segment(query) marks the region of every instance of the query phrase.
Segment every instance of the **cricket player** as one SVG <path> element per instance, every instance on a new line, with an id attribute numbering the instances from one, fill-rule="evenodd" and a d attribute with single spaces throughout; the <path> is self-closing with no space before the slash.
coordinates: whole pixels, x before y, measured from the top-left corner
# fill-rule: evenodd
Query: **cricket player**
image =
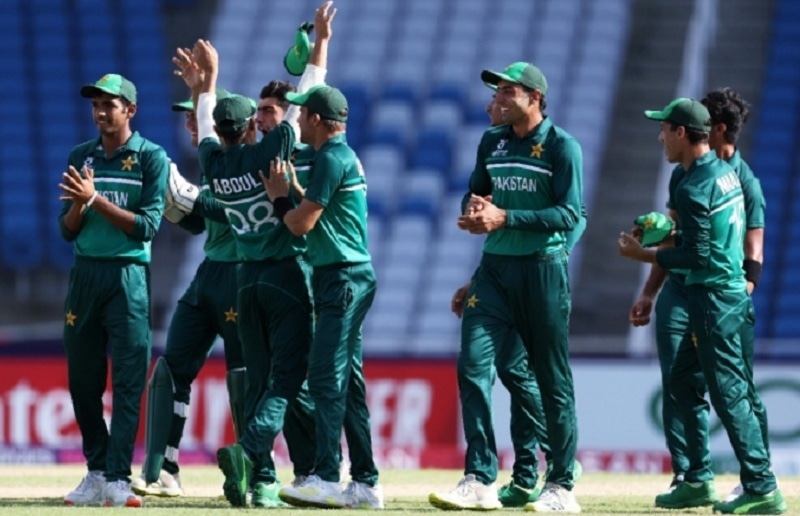
<path id="1" fill-rule="evenodd" d="M 525 509 L 552 512 L 580 512 L 580 507 L 573 494 L 576 427 L 573 380 L 568 360 L 568 324 L 571 305 L 566 250 L 567 234 L 575 228 L 581 218 L 582 188 L 582 158 L 580 144 L 545 116 L 547 82 L 542 72 L 531 63 L 516 62 L 501 72 L 486 70 L 480 75 L 484 83 L 497 86 L 495 101 L 501 110 L 503 125 L 489 129 L 482 138 L 464 207 L 464 215 L 457 220 L 460 228 L 473 234 L 487 234 L 483 256 L 471 287 L 462 318 L 462 342 L 458 365 L 458 378 L 467 451 L 464 477 L 451 493 L 431 493 L 429 503 L 443 509 L 493 510 L 501 507 L 496 486 L 497 456 L 491 413 L 492 366 L 496 356 L 503 356 L 505 347 L 514 345 L 513 331 L 520 335 L 540 390 L 553 465 L 538 501 L 526 504 Z"/>
<path id="2" fill-rule="evenodd" d="M 640 296 L 631 308 L 629 318 L 634 327 L 649 324 L 654 298 L 658 295 L 655 305 L 656 315 L 656 340 L 662 375 L 662 417 L 667 445 L 671 455 L 674 475 L 672 488 L 682 481 L 689 463 L 686 454 L 687 438 L 684 434 L 683 421 L 670 387 L 670 370 L 681 341 L 688 333 L 687 293 L 685 283 L 687 271 L 672 270 L 668 272 L 654 263 Z M 746 212 L 745 257 L 743 264 L 750 294 L 758 282 L 763 258 L 763 235 L 765 203 L 759 182 L 736 148 L 739 132 L 748 115 L 748 104 L 733 90 L 726 88 L 710 91 L 701 102 L 710 110 L 712 129 L 708 137 L 710 147 L 737 172 L 743 191 Z M 755 314 L 752 298 L 748 297 L 747 316 L 742 328 L 742 345 L 746 364 L 752 377 Z M 704 410 L 693 412 L 691 417 L 696 418 L 699 435 L 690 440 L 704 449 L 706 460 L 711 460 L 708 445 L 708 404 Z M 769 450 L 766 408 L 756 390 L 749 397 L 762 429 L 762 439 Z M 655 505 L 667 508 L 680 508 L 699 500 L 687 500 L 681 497 L 683 490 L 660 494 Z M 670 182 L 670 199 L 667 206 L 672 219 L 676 218 L 674 202 L 675 189 L 685 178 L 684 167 L 676 166 Z M 733 499 L 742 493 L 742 486 L 738 484 L 728 498 Z"/>
<path id="3" fill-rule="evenodd" d="M 237 278 L 240 333 L 250 386 L 248 396 L 255 407 L 244 434 L 236 444 L 218 449 L 217 460 L 226 480 L 222 488 L 232 506 L 246 506 L 246 493 L 251 481 L 265 484 L 274 490 L 277 481 L 270 453 L 275 436 L 282 428 L 287 407 L 300 390 L 306 375 L 308 350 L 312 336 L 312 310 L 310 290 L 310 269 L 304 260 L 305 240 L 293 235 L 280 223 L 256 176 L 274 158 L 288 159 L 294 142 L 294 132 L 289 124 L 283 123 L 271 131 L 256 145 L 242 144 L 247 132 L 255 132 L 255 108 L 243 97 L 228 97 L 217 102 L 214 94 L 219 64 L 216 50 L 208 41 L 198 40 L 192 52 L 195 63 L 204 73 L 197 106 L 201 167 L 214 195 L 225 207 L 243 261 Z M 261 465 L 254 473 L 254 464 Z"/>
<path id="4" fill-rule="evenodd" d="M 528 365 L 527 353 L 518 335 L 515 331 L 511 337 L 516 341 L 513 345 L 503 347 L 504 355 L 495 357 L 495 367 L 498 375 L 511 396 L 510 414 L 511 436 L 515 457 L 512 474 L 512 480 L 498 489 L 498 498 L 503 507 L 523 507 L 528 503 L 536 501 L 541 491 L 537 486 L 538 472 L 537 442 L 548 463 L 548 470 L 545 475 L 549 474 L 552 458 L 546 435 L 545 419 L 538 385 L 533 374 Z M 467 297 L 472 284 L 471 280 L 455 291 L 451 301 L 451 311 L 461 319 Z M 582 206 L 581 218 L 578 226 L 568 234 L 566 249 L 568 254 L 583 234 L 586 224 L 585 206 Z M 486 109 L 492 127 L 502 125 L 502 113 L 494 94 Z M 576 482 L 582 473 L 581 463 L 575 460 L 574 474 Z M 497 85 L 488 85 L 495 90 Z"/>
<path id="5" fill-rule="evenodd" d="M 655 501 L 683 502 L 683 507 L 713 504 L 714 511 L 726 514 L 781 514 L 787 509 L 770 464 L 769 453 L 763 438 L 761 426 L 748 398 L 754 390 L 752 376 L 747 370 L 741 342 L 741 334 L 749 304 L 747 286 L 743 269 L 746 213 L 743 191 L 737 172 L 710 149 L 708 141 L 712 117 L 702 102 L 687 98 L 677 98 L 660 111 L 645 111 L 645 117 L 661 122 L 659 137 L 668 160 L 682 167 L 684 179 L 677 183 L 672 201 L 677 213 L 677 225 L 680 231 L 674 247 L 647 249 L 632 235 L 621 232 L 618 243 L 620 255 L 648 263 L 656 263 L 666 270 L 681 269 L 689 270 L 685 279 L 689 333 L 680 343 L 670 371 L 672 392 L 683 418 L 688 466 L 683 482 L 678 483 L 668 497 L 661 495 Z M 703 409 L 702 397 L 707 387 L 713 406 L 726 430 L 739 464 L 743 493 L 730 501 L 717 501 L 710 461 L 707 452 L 692 439 L 706 437 L 692 413 Z"/>
<path id="6" fill-rule="evenodd" d="M 71 273 L 65 305 L 64 335 L 70 392 L 89 471 L 78 487 L 64 497 L 65 505 L 96 505 L 142 507 L 142 499 L 131 491 L 130 482 L 132 454 L 139 421 L 140 401 L 145 384 L 151 349 L 149 264 L 151 257 L 151 242 L 157 231 L 162 216 L 169 161 L 163 149 L 131 129 L 131 121 L 137 112 L 137 97 L 135 85 L 120 74 L 109 74 L 80 89 L 81 96 L 91 99 L 92 116 L 101 136 L 73 148 L 61 184 L 63 205 L 58 225 L 65 240 L 73 242 L 76 259 Z M 112 415 L 110 432 L 103 418 L 103 395 L 105 390 L 109 355 L 112 369 Z"/>
<path id="7" fill-rule="evenodd" d="M 294 235 L 308 235 L 308 258 L 313 267 L 314 300 L 317 329 L 309 358 L 308 380 L 316 411 L 317 449 L 315 472 L 301 485 L 283 487 L 280 498 L 294 506 L 384 508 L 383 490 L 378 481 L 378 470 L 373 459 L 362 355 L 362 324 L 375 297 L 376 281 L 367 247 L 366 200 L 366 181 L 360 161 L 346 140 L 347 100 L 338 89 L 321 84 L 304 93 L 286 93 L 288 102 L 302 107 L 299 122 L 302 140 L 316 150 L 303 198 L 297 209 L 291 206 L 289 182 L 284 178 L 286 163 L 277 162 L 272 166 L 269 178 L 263 177 L 266 190 L 275 207 L 275 214 Z M 343 426 L 349 448 L 352 480 L 344 491 L 340 488 L 339 443 Z"/>
<path id="8" fill-rule="evenodd" d="M 237 435 L 243 431 L 245 414 L 246 374 L 238 335 L 236 299 L 236 271 L 239 261 L 235 241 L 221 205 L 212 197 L 206 184 L 200 190 L 181 176 L 175 165 L 171 164 L 165 218 L 194 234 L 206 232 L 205 257 L 188 288 L 180 300 L 169 325 L 165 353 L 157 362 L 150 380 L 146 442 L 146 455 L 142 474 L 131 482 L 132 488 L 137 494 L 170 497 L 183 495 L 178 463 L 179 449 L 189 407 L 191 385 L 198 375 L 218 336 L 223 338 L 230 406 Z M 197 122 L 193 102 L 189 100 L 172 105 L 174 111 L 184 112 L 186 117 L 185 129 L 191 134 L 193 146 L 197 146 Z M 256 491 L 252 505 L 261 506 L 268 502 Z M 216 91 L 219 97 L 229 96 L 228 92 L 220 88 Z"/>

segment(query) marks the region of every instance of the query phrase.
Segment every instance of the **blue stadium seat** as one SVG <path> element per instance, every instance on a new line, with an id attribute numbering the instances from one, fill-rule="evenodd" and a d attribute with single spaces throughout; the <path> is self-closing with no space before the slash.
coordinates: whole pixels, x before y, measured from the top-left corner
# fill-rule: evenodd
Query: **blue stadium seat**
<path id="1" fill-rule="evenodd" d="M 440 171 L 445 174 L 449 174 L 452 167 L 452 139 L 448 131 L 435 128 L 421 130 L 417 135 L 414 157 L 411 164 L 415 168 L 432 168 Z"/>

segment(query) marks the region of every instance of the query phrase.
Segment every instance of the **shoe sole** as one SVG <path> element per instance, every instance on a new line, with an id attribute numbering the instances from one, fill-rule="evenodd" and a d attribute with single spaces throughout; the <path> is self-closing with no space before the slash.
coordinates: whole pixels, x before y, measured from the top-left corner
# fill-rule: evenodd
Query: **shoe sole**
<path id="1" fill-rule="evenodd" d="M 703 507 L 707 506 L 712 505 L 717 502 L 717 500 L 711 499 L 693 499 L 695 500 L 690 500 L 680 503 L 672 504 L 656 503 L 655 507 L 659 508 L 668 509 L 679 509 L 694 508 Z"/>
<path id="2" fill-rule="evenodd" d="M 181 490 L 177 491 L 173 490 L 158 490 L 131 486 L 131 490 L 136 494 L 142 496 L 152 496 L 164 498 L 172 498 L 184 496 L 184 492 Z"/>
<path id="3" fill-rule="evenodd" d="M 129 499 L 123 504 L 115 504 L 110 501 L 106 501 L 102 506 L 109 507 L 119 507 L 140 508 L 144 506 L 143 501 L 135 499 Z"/>
<path id="4" fill-rule="evenodd" d="M 785 513 L 788 509 L 788 505 L 784 502 L 777 506 L 773 505 L 770 506 L 758 505 L 750 507 L 746 511 L 738 513 L 734 511 L 728 512 L 724 512 L 716 508 L 713 509 L 712 514 L 718 513 L 725 514 L 747 514 L 776 515 Z"/>
<path id="5" fill-rule="evenodd" d="M 479 511 L 484 512 L 498 510 L 503 508 L 502 504 L 495 506 L 485 506 L 475 505 L 469 506 L 456 504 L 447 500 L 441 498 L 432 493 L 429 497 L 429 503 L 436 508 L 443 510 L 462 510 Z"/>
<path id="6" fill-rule="evenodd" d="M 231 451 L 226 448 L 222 448 L 217 451 L 218 466 L 225 478 L 223 489 L 224 495 L 231 505 L 235 507 L 246 507 L 246 480 L 244 472 L 237 471 L 240 469 L 233 458 Z M 245 485 L 243 490 L 242 485 Z"/>
<path id="7" fill-rule="evenodd" d="M 327 503 L 298 498 L 282 492 L 278 494 L 280 499 L 287 504 L 296 507 L 304 507 L 328 509 L 333 509 L 344 508 L 343 505 Z"/>

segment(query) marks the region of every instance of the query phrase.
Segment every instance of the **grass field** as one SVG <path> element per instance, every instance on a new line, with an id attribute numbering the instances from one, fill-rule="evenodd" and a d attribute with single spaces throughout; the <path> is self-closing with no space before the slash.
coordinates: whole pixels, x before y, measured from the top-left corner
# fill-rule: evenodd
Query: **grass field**
<path id="1" fill-rule="evenodd" d="M 125 512 L 132 510 L 121 508 L 72 508 L 63 506 L 62 497 L 78 483 L 85 471 L 81 466 L 9 466 L 0 466 L 0 516 L 45 516 L 60 514 Z M 577 484 L 575 492 L 584 512 L 591 514 L 711 514 L 710 508 L 681 511 L 667 511 L 653 508 L 653 497 L 668 486 L 670 477 L 662 475 L 586 474 Z M 216 516 L 240 513 L 241 509 L 235 509 L 216 497 L 221 494 L 222 475 L 214 466 L 196 466 L 183 469 L 181 473 L 187 496 L 176 499 L 145 498 L 144 511 L 175 516 L 212 513 Z M 385 470 L 380 477 L 385 490 L 387 511 L 408 513 L 439 512 L 427 503 L 428 493 L 451 490 L 462 475 L 460 471 L 432 470 Z M 800 477 L 780 478 L 782 491 L 789 505 L 789 514 L 800 514 Z M 720 494 L 726 494 L 739 481 L 735 476 L 726 475 L 717 478 L 716 487 Z M 264 509 L 278 512 L 283 515 L 307 514 L 314 509 L 287 509 Z M 292 478 L 289 471 L 281 470 L 278 475 L 287 482 Z M 335 514 L 362 514 L 366 511 L 342 510 Z M 494 514 L 522 513 L 520 509 L 507 509 Z M 502 482 L 507 481 L 510 475 L 506 471 L 498 478 Z"/>

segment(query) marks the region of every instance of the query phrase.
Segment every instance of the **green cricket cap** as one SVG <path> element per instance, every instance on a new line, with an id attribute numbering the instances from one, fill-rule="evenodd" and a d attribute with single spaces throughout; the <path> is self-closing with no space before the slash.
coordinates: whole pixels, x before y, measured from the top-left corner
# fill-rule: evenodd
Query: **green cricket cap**
<path id="1" fill-rule="evenodd" d="M 659 121 L 667 121 L 696 131 L 707 132 L 711 131 L 710 114 L 707 108 L 699 101 L 694 99 L 681 97 L 673 100 L 662 110 L 658 111 L 652 110 L 645 110 L 644 113 L 646 118 Z"/>
<path id="2" fill-rule="evenodd" d="M 305 22 L 296 30 L 294 44 L 287 52 L 284 59 L 284 66 L 288 73 L 294 76 L 298 76 L 302 75 L 309 60 L 311 51 L 313 50 L 314 44 L 310 42 L 309 34 L 313 28 L 313 23 Z"/>
<path id="3" fill-rule="evenodd" d="M 256 112 L 256 108 L 253 100 L 243 96 L 232 94 L 218 101 L 213 111 L 213 117 L 216 127 L 222 131 L 227 131 L 229 130 L 238 131 L 246 127 L 250 120 Z"/>
<path id="4" fill-rule="evenodd" d="M 348 114 L 348 106 L 346 98 L 339 89 L 323 84 L 310 88 L 306 93 L 286 92 L 285 97 L 289 103 L 301 106 L 305 106 L 310 112 L 319 114 L 322 119 L 332 120 L 346 123 Z"/>
<path id="5" fill-rule="evenodd" d="M 546 95 L 548 86 L 545 76 L 540 69 L 532 64 L 524 62 L 515 62 L 507 67 L 501 72 L 489 70 L 483 70 L 481 73 L 481 80 L 489 87 L 496 86 L 502 80 L 514 83 L 520 84 L 531 89 L 538 90 L 544 95 Z"/>
<path id="6" fill-rule="evenodd" d="M 177 112 L 194 111 L 195 109 L 191 95 L 187 100 L 180 102 L 172 104 L 172 110 Z M 216 96 L 218 101 L 223 98 L 227 97 L 232 94 L 226 90 L 222 88 L 215 88 Z"/>
<path id="7" fill-rule="evenodd" d="M 117 74 L 106 74 L 93 84 L 87 84 L 82 87 L 80 91 L 81 96 L 89 99 L 104 93 L 122 98 L 133 104 L 137 103 L 137 94 L 135 85 L 130 81 L 121 75 Z"/>
<path id="8" fill-rule="evenodd" d="M 642 239 L 641 243 L 643 247 L 647 247 L 659 244 L 671 234 L 674 228 L 674 221 L 668 215 L 657 212 L 650 213 L 637 217 L 634 222 L 642 231 Z"/>

